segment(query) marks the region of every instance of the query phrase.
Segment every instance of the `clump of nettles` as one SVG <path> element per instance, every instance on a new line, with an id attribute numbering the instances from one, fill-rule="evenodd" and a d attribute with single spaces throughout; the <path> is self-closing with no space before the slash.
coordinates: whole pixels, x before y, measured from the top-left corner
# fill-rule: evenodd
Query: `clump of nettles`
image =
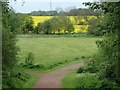
<path id="1" fill-rule="evenodd" d="M 25 60 L 25 64 L 22 66 L 27 68 L 30 69 L 37 69 L 44 68 L 44 65 L 40 64 L 42 65 L 38 64 L 40 65 L 34 65 L 34 62 L 33 64 L 35 57 L 34 59 L 34 54 L 31 52 L 29 52 L 26 57 Z"/>
<path id="2" fill-rule="evenodd" d="M 34 58 L 34 54 L 30 52 L 29 52 L 26 57 L 25 60 L 24 68 L 25 67 L 31 69 L 34 65 L 33 64 Z"/>
<path id="3" fill-rule="evenodd" d="M 30 52 L 29 52 L 26 58 L 25 59 L 25 64 L 28 65 L 33 65 L 34 58 L 34 54 Z"/>

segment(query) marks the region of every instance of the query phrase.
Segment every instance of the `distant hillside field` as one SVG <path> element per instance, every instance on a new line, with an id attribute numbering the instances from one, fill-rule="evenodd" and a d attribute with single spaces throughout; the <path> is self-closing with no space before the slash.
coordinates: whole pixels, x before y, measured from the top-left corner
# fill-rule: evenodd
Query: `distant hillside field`
<path id="1" fill-rule="evenodd" d="M 88 26 L 89 26 L 86 20 L 86 17 L 88 21 L 89 20 L 92 18 L 97 18 L 94 16 L 85 16 L 87 17 L 81 16 L 67 16 L 69 17 L 71 21 L 74 25 L 75 30 L 74 31 L 75 33 L 86 32 L 88 31 Z M 32 16 L 34 22 L 34 26 L 38 26 L 36 25 L 40 22 L 42 23 L 46 20 L 48 20 L 54 17 L 52 16 Z"/>

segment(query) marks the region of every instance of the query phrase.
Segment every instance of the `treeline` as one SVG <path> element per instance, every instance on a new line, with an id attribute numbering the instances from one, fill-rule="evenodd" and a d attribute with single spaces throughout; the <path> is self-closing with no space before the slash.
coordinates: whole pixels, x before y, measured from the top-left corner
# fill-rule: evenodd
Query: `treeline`
<path id="1" fill-rule="evenodd" d="M 106 30 L 101 28 L 104 28 L 104 23 L 103 21 L 104 17 L 100 16 L 90 16 L 92 17 L 88 16 L 74 16 L 72 17 L 73 21 L 70 20 L 70 17 L 62 15 L 63 16 L 55 16 L 50 19 L 43 22 L 38 23 L 36 27 L 34 24 L 34 22 L 31 16 L 26 14 L 16 13 L 18 14 L 13 14 L 10 19 L 11 23 L 9 24 L 12 24 L 12 27 L 11 27 L 13 31 L 14 31 L 18 34 L 33 34 L 31 33 L 36 34 L 64 34 L 75 33 L 75 29 L 74 25 L 78 25 L 82 26 L 86 25 L 84 26 L 88 25 L 88 27 L 87 34 L 91 34 L 97 36 L 104 35 L 106 32 Z M 15 29 L 16 26 L 19 29 Z"/>
<path id="2" fill-rule="evenodd" d="M 12 29 L 11 30 L 15 32 L 17 34 L 60 34 L 64 33 L 65 34 L 70 33 L 74 31 L 74 27 L 72 22 L 71 22 L 69 17 L 65 16 L 55 16 L 52 18 L 43 22 L 44 23 L 38 23 L 37 26 L 34 26 L 34 22 L 31 16 L 30 16 L 26 14 L 22 14 L 18 13 L 20 14 L 16 13 L 18 14 L 10 14 L 12 15 L 10 19 L 11 24 L 10 22 L 10 24 Z M 17 30 L 16 28 L 17 26 Z"/>
<path id="3" fill-rule="evenodd" d="M 55 33 L 59 34 L 64 33 L 64 34 L 71 33 L 74 31 L 74 27 L 72 22 L 69 20 L 71 19 L 65 16 L 56 16 L 48 20 L 46 20 L 46 21 L 42 23 L 38 23 L 38 24 L 35 28 L 35 33 L 40 34 L 57 34 Z"/>
<path id="4" fill-rule="evenodd" d="M 120 32 L 120 27 L 119 23 L 120 19 L 119 15 L 120 13 L 120 3 L 116 2 L 106 2 L 108 3 L 103 2 L 101 3 L 85 3 L 85 5 L 89 5 L 92 9 L 100 9 L 104 11 L 104 17 L 96 21 L 90 21 L 95 23 L 98 22 L 95 27 L 96 31 L 103 31 L 105 32 L 104 37 L 100 40 L 96 41 L 97 47 L 98 47 L 98 51 L 94 56 L 90 58 L 90 62 L 89 60 L 86 65 L 80 68 L 79 67 L 78 73 L 82 73 L 86 76 L 81 76 L 79 79 L 78 85 L 77 88 L 90 88 L 94 90 L 98 89 L 108 89 L 115 90 L 113 89 L 119 90 L 120 88 L 120 48 L 119 50 L 120 44 L 120 36 L 119 38 Z M 87 76 L 87 80 L 86 78 Z M 93 25 L 94 27 L 94 24 Z M 92 28 L 91 29 L 92 31 Z"/>
<path id="5" fill-rule="evenodd" d="M 29 15 L 38 16 L 57 16 L 61 15 L 70 16 L 90 16 L 94 15 L 92 16 L 97 16 L 103 13 L 101 12 L 103 11 L 97 10 L 87 9 L 83 9 L 79 8 L 77 9 L 72 9 L 68 11 L 63 11 L 62 9 L 58 10 L 46 11 L 38 10 L 40 11 L 34 11 L 30 13 L 28 13 Z"/>
<path id="6" fill-rule="evenodd" d="M 23 88 L 24 84 L 31 78 L 29 75 L 18 69 L 18 61 L 19 63 L 18 51 L 20 50 L 18 46 L 16 44 L 17 40 L 16 37 L 16 33 L 21 30 L 21 27 L 25 25 L 24 24 L 22 20 L 24 20 L 24 18 L 14 12 L 10 7 L 8 3 L 9 2 L 1 2 L 0 0 L 0 7 L 2 11 L 1 14 L 2 12 L 2 28 L 1 26 L 2 30 L 2 80 L 1 87 L 2 85 L 2 90 L 5 90 L 6 88 L 10 90 L 14 88 Z M 23 23 L 22 24 L 22 25 L 19 24 Z"/>

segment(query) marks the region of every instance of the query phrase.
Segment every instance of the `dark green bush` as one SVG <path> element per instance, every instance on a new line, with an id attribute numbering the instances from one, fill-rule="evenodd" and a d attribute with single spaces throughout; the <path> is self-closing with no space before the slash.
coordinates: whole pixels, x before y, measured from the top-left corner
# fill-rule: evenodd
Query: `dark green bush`
<path id="1" fill-rule="evenodd" d="M 84 67 L 80 67 L 77 71 L 77 73 L 83 73 L 84 71 Z"/>
<path id="2" fill-rule="evenodd" d="M 79 78 L 79 80 L 77 77 L 78 83 L 77 81 L 76 87 L 79 89 L 87 89 L 85 88 L 94 90 L 98 89 L 102 89 L 109 88 L 113 89 L 114 88 L 118 88 L 118 86 L 115 82 L 111 82 L 107 80 L 103 80 L 99 79 L 97 75 L 95 74 L 86 74 L 88 73 L 84 74 L 86 73 L 82 74 Z"/>
<path id="3" fill-rule="evenodd" d="M 63 62 L 58 62 L 58 64 L 63 64 Z"/>
<path id="4" fill-rule="evenodd" d="M 30 69 L 38 69 L 46 67 L 45 66 L 41 64 L 35 65 L 33 64 L 34 58 L 34 56 L 30 51 L 25 59 L 25 64 L 22 64 L 22 66 L 27 68 Z"/>
<path id="5" fill-rule="evenodd" d="M 83 21 L 81 21 L 77 24 L 80 25 L 85 25 L 87 24 Z"/>
<path id="6" fill-rule="evenodd" d="M 68 62 L 68 60 L 65 60 L 65 62 Z"/>
<path id="7" fill-rule="evenodd" d="M 53 63 L 52 65 L 48 66 L 48 68 L 53 68 L 54 67 Z"/>
<path id="8" fill-rule="evenodd" d="M 87 64 L 82 67 L 80 67 L 77 71 L 77 73 L 86 73 L 84 72 L 92 73 L 96 73 L 98 71 L 97 68 L 97 67 L 94 60 L 90 60 Z"/>
<path id="9" fill-rule="evenodd" d="M 3 86 L 1 87 L 6 88 L 18 88 L 22 87 L 22 81 L 20 79 L 13 77 L 6 77 L 8 78 L 4 78 L 3 81 Z"/>
<path id="10" fill-rule="evenodd" d="M 41 64 L 36 65 L 30 64 L 26 65 L 23 65 L 23 67 L 30 69 L 41 69 L 45 68 L 45 66 Z"/>
<path id="11" fill-rule="evenodd" d="M 81 58 L 85 58 L 85 56 L 81 56 Z"/>
<path id="12" fill-rule="evenodd" d="M 78 56 L 77 58 L 76 56 L 75 60 L 79 60 Z"/>
<path id="13" fill-rule="evenodd" d="M 80 76 L 78 80 L 78 82 L 76 86 L 78 88 L 84 88 L 82 89 L 87 88 L 99 88 L 101 84 L 101 81 L 97 78 L 99 77 L 95 77 L 97 76 L 93 74 L 84 74 Z"/>
<path id="14" fill-rule="evenodd" d="M 5 77 L 2 79 L 3 83 L 2 84 L 2 88 L 22 88 L 23 84 L 24 83 L 31 77 L 27 74 L 26 73 L 14 70 L 15 71 L 12 71 L 10 75 L 6 77 Z"/>
<path id="15" fill-rule="evenodd" d="M 101 85 L 100 88 L 102 89 L 103 88 L 107 88 L 114 89 L 119 90 L 120 89 L 120 88 L 117 83 L 109 81 L 104 79 L 104 80 L 101 81 Z M 118 89 L 118 88 L 119 88 L 119 89 Z"/>

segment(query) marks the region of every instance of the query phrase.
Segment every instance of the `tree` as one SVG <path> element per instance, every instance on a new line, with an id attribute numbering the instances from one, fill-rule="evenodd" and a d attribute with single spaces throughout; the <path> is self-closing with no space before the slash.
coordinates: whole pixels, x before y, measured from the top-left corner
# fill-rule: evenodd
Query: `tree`
<path id="1" fill-rule="evenodd" d="M 45 21 L 43 25 L 43 29 L 45 34 L 50 34 L 51 30 L 51 24 L 49 20 L 48 20 L 46 21 Z"/>
<path id="2" fill-rule="evenodd" d="M 42 32 L 43 28 L 43 24 L 42 23 L 38 23 L 36 27 L 35 28 L 35 33 L 40 34 Z"/>
<path id="3" fill-rule="evenodd" d="M 88 20 L 89 27 L 88 28 L 88 34 L 92 34 L 96 36 L 99 36 L 100 35 L 100 31 L 99 34 L 97 29 L 98 21 L 100 19 L 96 18 L 93 18 L 95 17 L 91 18 L 92 19 Z"/>
<path id="4" fill-rule="evenodd" d="M 54 29 L 53 33 L 54 32 L 56 31 L 58 34 L 63 33 L 69 33 L 73 32 L 74 28 L 73 24 L 67 16 L 57 16 L 59 17 L 54 17 L 50 20 L 51 24 L 51 27 L 53 31 Z M 62 32 L 63 31 L 65 32 Z"/>
<path id="5" fill-rule="evenodd" d="M 11 10 L 8 6 L 8 3 L 2 2 L 1 1 L 2 5 L 2 32 L 3 30 L 2 34 L 3 32 L 2 37 L 2 60 L 3 68 L 2 66 L 3 70 L 4 71 L 7 67 L 7 69 L 11 69 L 16 65 L 17 61 L 17 57 L 16 54 L 17 56 L 18 47 L 16 45 L 16 41 L 15 36 L 16 38 L 14 31 L 15 33 L 14 25 L 11 24 L 11 16 L 10 18 L 11 14 Z"/>
<path id="6" fill-rule="evenodd" d="M 74 25 L 73 24 L 68 17 L 62 17 L 62 18 L 64 25 L 63 23 L 64 31 L 65 35 L 67 32 L 70 33 L 74 31 Z"/>
<path id="7" fill-rule="evenodd" d="M 27 16 L 24 22 L 24 24 L 22 28 L 24 34 L 34 32 L 34 28 L 33 25 L 34 21 L 33 21 L 32 17 L 28 16 L 28 18 Z"/>
<path id="8" fill-rule="evenodd" d="M 37 27 L 36 28 L 36 32 L 39 33 L 37 32 L 41 33 L 39 32 L 46 34 L 53 34 L 58 33 L 56 34 L 67 33 L 68 32 L 69 33 L 73 32 L 74 28 L 74 27 L 69 18 L 65 16 L 57 16 L 52 18 L 48 20 L 46 20 L 46 21 L 42 23 L 38 23 Z M 63 31 L 64 29 L 64 33 Z"/>
<path id="9" fill-rule="evenodd" d="M 25 82 L 30 78 L 27 76 L 28 75 L 24 73 L 17 69 L 19 68 L 17 68 L 18 62 L 17 64 L 18 60 L 17 54 L 19 49 L 17 45 L 16 44 L 16 35 L 17 29 L 21 27 L 21 25 L 17 25 L 22 21 L 18 22 L 20 20 L 16 15 L 16 14 L 10 7 L 8 3 L 9 2 L 1 2 L 0 0 L 0 7 L 2 4 L 2 88 L 3 90 L 7 88 L 21 88 L 24 81 Z"/>
<path id="10" fill-rule="evenodd" d="M 120 11 L 120 3 L 118 2 L 104 2 L 100 3 L 86 3 L 86 5 L 90 5 L 91 9 L 102 9 L 100 10 L 104 11 L 104 18 L 105 20 L 101 23 L 105 23 L 101 25 L 103 26 L 102 27 L 100 26 L 103 31 L 104 29 L 106 33 L 104 39 L 100 41 L 97 41 L 97 43 L 99 50 L 99 55 L 97 56 L 98 58 L 97 57 L 97 62 L 95 63 L 99 62 L 99 64 L 97 64 L 98 68 L 98 75 L 103 79 L 107 79 L 109 81 L 116 82 L 120 87 L 120 48 L 119 50 L 120 42 L 119 36 L 120 32 L 120 27 L 119 23 L 120 19 L 119 17 Z"/>
<path id="11" fill-rule="evenodd" d="M 18 15 L 18 14 L 15 13 L 14 10 L 12 10 L 8 13 L 10 13 L 10 19 L 9 17 L 10 23 L 10 27 L 13 33 L 14 32 L 19 33 L 19 29 L 21 28 L 20 25 L 21 25 L 21 21 Z"/>

